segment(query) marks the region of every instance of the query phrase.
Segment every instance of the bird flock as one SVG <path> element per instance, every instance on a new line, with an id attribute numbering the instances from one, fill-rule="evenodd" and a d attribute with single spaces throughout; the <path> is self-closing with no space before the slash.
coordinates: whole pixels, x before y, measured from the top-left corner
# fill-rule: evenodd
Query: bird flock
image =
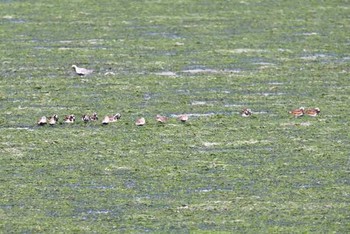
<path id="1" fill-rule="evenodd" d="M 297 118 L 305 115 L 315 117 L 320 113 L 320 108 L 312 108 L 306 109 L 303 107 L 302 107 L 289 111 L 288 113 Z M 37 125 L 42 126 L 47 125 L 47 124 L 52 126 L 57 124 L 59 119 L 57 114 L 47 117 L 43 116 L 38 120 Z M 107 125 L 110 123 L 117 122 L 121 117 L 121 113 L 117 113 L 114 115 L 106 115 L 102 121 L 102 125 Z M 77 75 L 81 76 L 85 76 L 93 73 L 93 70 L 88 69 L 79 67 L 75 65 L 71 65 Z M 96 112 L 91 115 L 85 114 L 80 118 L 84 123 L 98 121 L 98 117 Z M 64 116 L 63 123 L 74 123 L 76 119 L 74 114 Z M 245 108 L 239 112 L 242 117 L 250 117 L 253 113 L 251 109 Z M 158 114 L 155 118 L 157 122 L 162 124 L 166 123 L 169 118 Z M 137 126 L 142 126 L 146 124 L 146 121 L 144 117 L 136 119 L 135 124 Z M 177 119 L 182 122 L 187 122 L 189 118 L 188 114 L 179 115 Z"/>
<path id="2" fill-rule="evenodd" d="M 316 117 L 320 112 L 320 108 L 315 108 L 305 109 L 304 107 L 300 107 L 300 108 L 289 111 L 289 114 L 297 118 L 306 115 L 312 117 Z M 57 114 L 48 117 L 44 116 L 38 119 L 37 125 L 42 126 L 47 125 L 47 124 L 52 126 L 57 124 L 59 119 Z M 121 117 L 121 113 L 117 113 L 113 115 L 106 115 L 102 120 L 102 125 L 107 125 L 110 123 L 117 122 Z M 98 121 L 99 119 L 96 112 L 91 115 L 86 114 L 82 115 L 81 120 L 85 123 Z M 70 124 L 75 122 L 76 118 L 74 114 L 65 115 L 62 123 L 66 123 Z M 163 124 L 167 122 L 169 118 L 168 117 L 157 114 L 155 120 L 159 123 Z M 245 108 L 239 113 L 243 117 L 250 117 L 253 113 L 251 109 Z M 184 123 L 188 121 L 190 115 L 184 114 L 177 116 L 178 120 Z M 136 119 L 135 124 L 137 126 L 142 126 L 146 124 L 146 121 L 144 117 Z"/>
<path id="3" fill-rule="evenodd" d="M 47 124 L 52 126 L 57 124 L 59 119 L 58 115 L 56 114 L 48 117 L 44 116 L 43 116 L 38 120 L 37 125 L 42 126 L 47 125 Z M 103 118 L 102 123 L 102 125 L 107 125 L 110 123 L 116 122 L 121 118 L 121 114 L 119 113 L 114 114 L 116 115 L 107 115 Z M 98 116 L 96 112 L 91 115 L 84 114 L 81 118 L 82 122 L 87 123 L 91 121 L 91 122 L 98 121 Z M 65 123 L 70 124 L 75 122 L 76 118 L 74 114 L 69 114 L 71 115 L 66 115 L 61 123 Z M 157 116 L 156 114 L 155 120 L 159 123 L 163 124 L 167 122 L 169 118 L 158 114 Z M 146 121 L 144 117 L 143 117 L 136 119 L 135 124 L 137 126 L 142 126 L 146 124 Z M 186 122 L 189 118 L 187 114 L 182 114 L 177 117 L 178 120 L 182 122 Z"/>

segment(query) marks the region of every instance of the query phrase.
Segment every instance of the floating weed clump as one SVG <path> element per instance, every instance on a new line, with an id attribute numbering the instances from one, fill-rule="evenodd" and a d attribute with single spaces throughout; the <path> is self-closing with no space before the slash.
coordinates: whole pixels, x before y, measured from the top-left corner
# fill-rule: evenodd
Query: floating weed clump
<path id="1" fill-rule="evenodd" d="M 0 2 L 6 14 L 2 17 L 0 79 L 0 149 L 1 185 L 0 212 L 2 232 L 192 232 L 349 232 L 349 195 L 348 168 L 349 136 L 347 111 L 349 102 L 347 32 L 348 7 L 340 0 L 321 4 L 313 2 L 244 2 L 194 1 L 187 0 L 167 2 L 140 1 L 60 2 Z M 287 112 L 300 107 L 321 109 L 316 117 L 305 115 L 296 118 Z M 60 120 L 53 126 L 37 126 L 38 119 L 43 116 L 49 117 L 57 114 Z M 72 68 L 74 64 L 94 71 L 87 76 L 78 76 Z M 102 126 L 103 116 L 122 114 L 119 120 Z M 99 120 L 84 122 L 80 117 L 98 113 Z M 64 116 L 75 114 L 75 123 L 62 123 Z M 162 123 L 155 121 L 158 114 L 168 118 Z M 134 122 L 144 117 L 144 126 L 137 126 Z M 185 123 L 177 119 L 184 114 L 189 116 Z M 240 116 L 244 108 L 251 110 L 251 114 Z"/>

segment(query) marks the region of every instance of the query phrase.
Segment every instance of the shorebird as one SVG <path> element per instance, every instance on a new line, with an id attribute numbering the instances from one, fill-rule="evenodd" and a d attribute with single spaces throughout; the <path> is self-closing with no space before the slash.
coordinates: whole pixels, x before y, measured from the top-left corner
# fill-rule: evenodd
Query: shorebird
<path id="1" fill-rule="evenodd" d="M 110 120 L 109 116 L 105 116 L 102 122 L 103 125 L 105 125 L 109 124 Z"/>
<path id="2" fill-rule="evenodd" d="M 248 117 L 252 115 L 252 113 L 251 109 L 245 108 L 240 112 L 240 113 L 242 117 Z"/>
<path id="3" fill-rule="evenodd" d="M 299 107 L 301 108 L 295 109 L 293 110 L 288 112 L 288 113 L 293 115 L 293 116 L 297 118 L 298 117 L 300 117 L 304 115 L 304 107 Z"/>
<path id="4" fill-rule="evenodd" d="M 84 121 L 85 123 L 90 121 L 90 116 L 85 114 L 84 114 L 81 119 L 82 119 L 83 123 Z"/>
<path id="5" fill-rule="evenodd" d="M 94 121 L 98 120 L 98 117 L 96 112 L 94 112 L 90 117 L 91 122 L 92 121 Z"/>
<path id="6" fill-rule="evenodd" d="M 102 124 L 107 125 L 109 123 L 115 122 L 121 118 L 121 114 L 117 113 L 117 114 L 110 116 L 105 116 L 102 122 Z"/>
<path id="7" fill-rule="evenodd" d="M 94 113 L 90 116 L 91 115 L 84 114 L 82 117 L 82 121 L 87 122 L 91 121 L 95 121 L 98 120 L 98 117 L 96 112 Z"/>
<path id="8" fill-rule="evenodd" d="M 56 124 L 58 120 L 58 116 L 56 114 L 54 115 L 50 117 L 49 116 L 49 121 L 48 121 L 51 126 L 55 125 Z"/>
<path id="9" fill-rule="evenodd" d="M 94 70 L 91 70 L 84 68 L 77 67 L 76 65 L 72 65 L 72 69 L 73 67 L 76 73 L 77 74 L 81 76 L 83 76 L 91 74 L 93 71 Z"/>
<path id="10" fill-rule="evenodd" d="M 180 115 L 177 119 L 181 121 L 182 122 L 186 122 L 188 119 L 189 118 L 187 114 L 182 114 L 184 115 Z"/>
<path id="11" fill-rule="evenodd" d="M 313 117 L 317 116 L 320 112 L 320 109 L 318 108 L 313 108 L 309 109 L 305 110 L 305 111 L 304 113 L 309 116 Z"/>
<path id="12" fill-rule="evenodd" d="M 157 116 L 156 114 L 156 121 L 160 123 L 164 123 L 169 119 L 165 116 L 162 116 L 158 114 Z"/>
<path id="13" fill-rule="evenodd" d="M 75 115 L 72 114 L 70 115 L 65 116 L 64 121 L 64 123 L 74 123 L 75 121 Z"/>
<path id="14" fill-rule="evenodd" d="M 137 119 L 135 123 L 136 126 L 141 126 L 145 125 L 145 122 L 146 124 L 145 118 L 142 117 L 142 118 Z"/>
<path id="15" fill-rule="evenodd" d="M 47 124 L 47 117 L 46 116 L 42 116 L 38 121 L 38 123 L 37 124 L 41 126 L 42 126 Z"/>

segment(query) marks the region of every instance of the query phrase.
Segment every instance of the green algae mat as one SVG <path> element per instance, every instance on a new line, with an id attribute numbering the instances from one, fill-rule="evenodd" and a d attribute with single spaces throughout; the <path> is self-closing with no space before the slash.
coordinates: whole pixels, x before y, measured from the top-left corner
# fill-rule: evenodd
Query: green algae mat
<path id="1" fill-rule="evenodd" d="M 213 232 L 246 233 L 348 233 L 350 229 L 350 162 L 349 105 L 350 99 L 349 0 L 322 1 L 310 0 L 304 1 L 174 0 L 122 0 L 110 1 L 66 0 L 28 1 L 4 0 L 0 3 L 0 198 L 0 233 L 142 233 L 146 232 L 167 233 Z M 296 118 L 287 112 L 300 107 L 321 109 L 317 117 L 304 116 Z M 38 118 L 57 114 L 59 118 L 57 125 L 37 126 Z M 73 64 L 95 71 L 87 76 L 78 76 L 72 68 Z M 102 125 L 103 116 L 121 113 L 118 122 Z M 81 115 L 98 113 L 99 120 L 83 123 Z M 62 123 L 65 115 L 75 114 L 76 120 L 73 124 Z M 242 108 L 250 108 L 254 114 L 245 118 L 240 115 Z M 156 114 L 168 117 L 167 123 L 157 123 Z M 143 116 L 147 122 L 144 126 L 136 126 L 135 121 Z M 180 122 L 176 117 L 186 113 L 189 117 L 188 122 Z"/>

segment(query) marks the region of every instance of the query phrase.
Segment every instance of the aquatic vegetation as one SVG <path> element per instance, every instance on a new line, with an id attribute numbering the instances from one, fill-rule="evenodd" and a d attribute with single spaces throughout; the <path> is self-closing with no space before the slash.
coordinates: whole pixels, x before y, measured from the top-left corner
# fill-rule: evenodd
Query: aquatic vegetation
<path id="1" fill-rule="evenodd" d="M 349 150 L 348 110 L 349 96 L 348 7 L 346 1 L 317 2 L 279 1 L 152 1 L 52 1 L 2 1 L 0 5 L 4 13 L 1 18 L 0 109 L 0 192 L 0 230 L 5 233 L 100 232 L 188 232 L 192 231 L 253 232 L 349 232 Z M 64 116 L 72 113 L 78 119 L 72 124 L 61 124 L 37 126 L 41 116 Z M 287 112 L 301 106 L 318 108 L 322 111 L 315 117 L 306 115 L 296 119 Z M 112 124 L 102 125 L 103 117 L 119 112 L 124 116 Z M 78 76 L 72 68 L 72 63 L 94 71 L 87 76 Z M 99 121 L 80 121 L 80 117 L 98 111 Z M 239 112 L 248 106 L 253 114 L 243 119 Z M 168 117 L 165 124 L 157 123 L 156 114 Z M 140 128 L 134 121 L 142 117 L 148 122 Z M 185 123 L 176 119 L 185 113 L 188 118 Z"/>

